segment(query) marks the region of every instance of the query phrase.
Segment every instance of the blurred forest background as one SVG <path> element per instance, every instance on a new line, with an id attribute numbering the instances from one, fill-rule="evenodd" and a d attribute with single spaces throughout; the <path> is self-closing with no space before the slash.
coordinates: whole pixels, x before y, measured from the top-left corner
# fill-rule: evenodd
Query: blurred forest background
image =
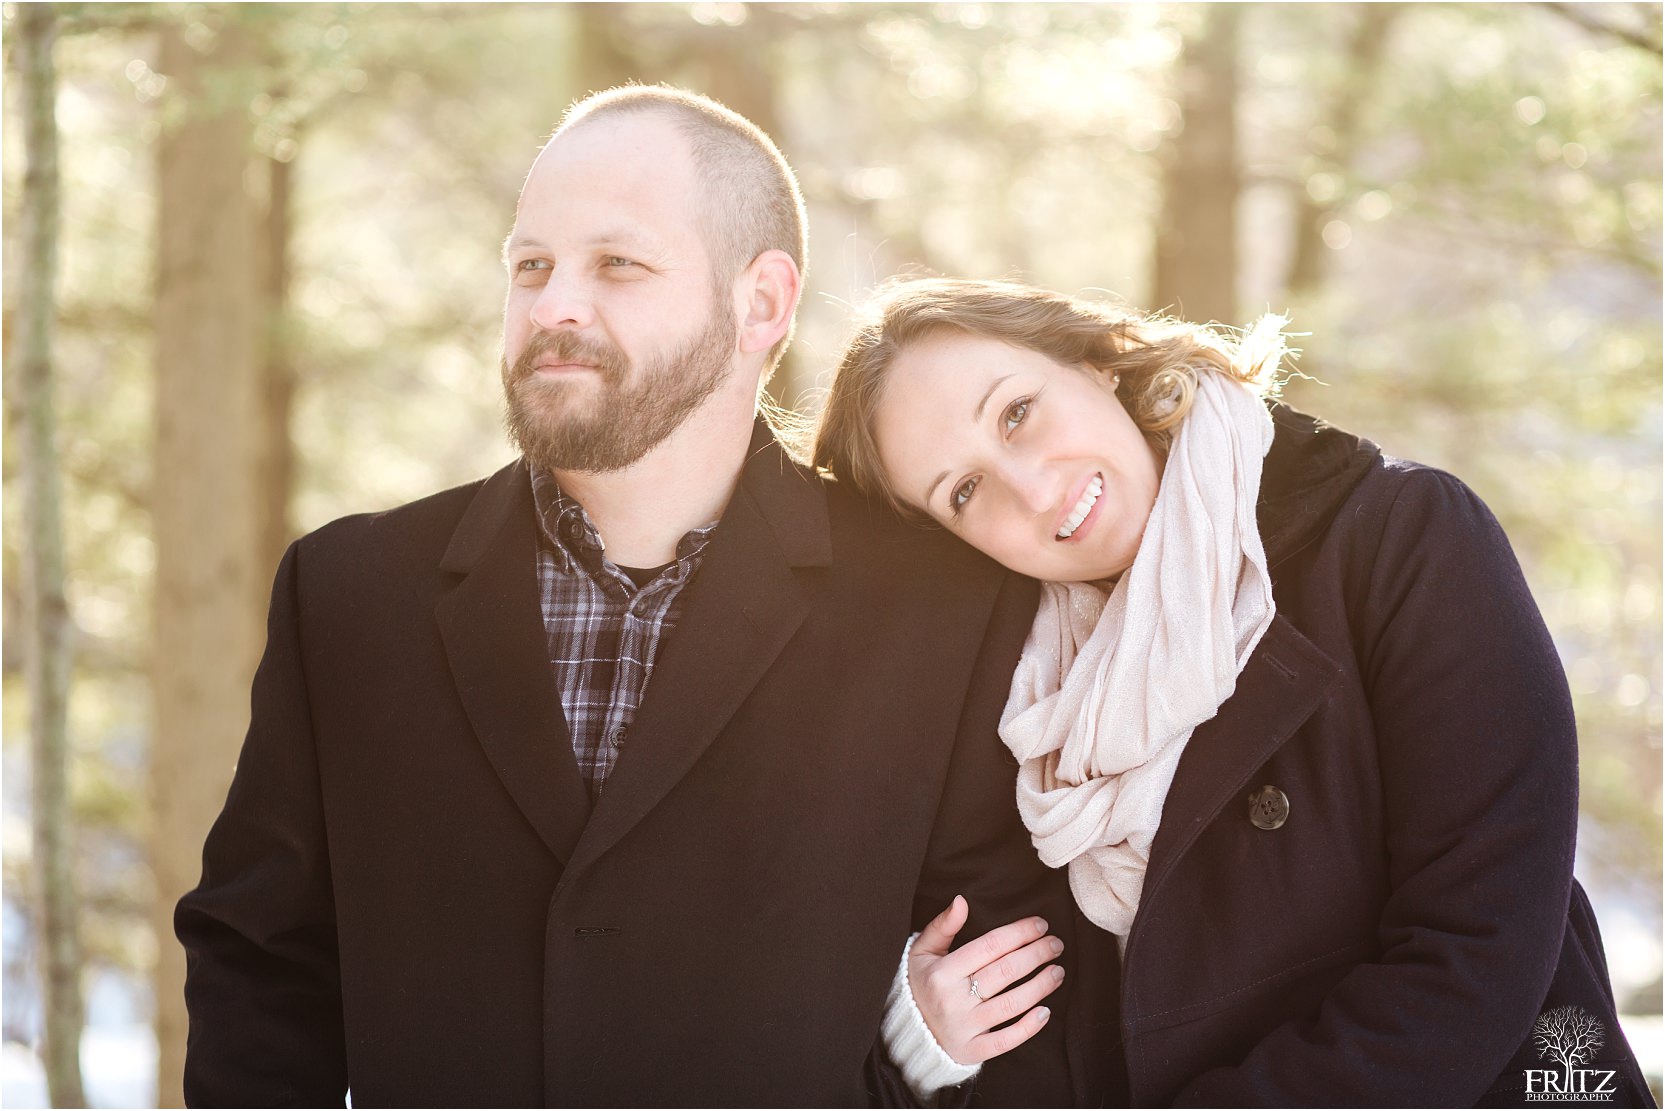
<path id="1" fill-rule="evenodd" d="M 1405 456 L 1452 469 L 1477 489 L 1507 527 L 1560 649 L 1576 698 L 1583 749 L 1579 875 L 1593 893 L 1636 1047 L 1658 1067 L 1661 915 L 1661 12 L 1658 4 L 317 4 L 11 4 L 4 7 L 5 440 L 4 445 L 4 1103 L 77 1102 L 175 1105 L 182 1048 L 181 957 L 167 924 L 174 900 L 197 879 L 201 841 L 225 791 L 242 734 L 272 569 L 289 539 L 344 513 L 387 507 L 485 474 L 511 457 L 499 425 L 500 244 L 531 157 L 571 98 L 629 79 L 680 83 L 720 98 L 773 133 L 800 175 L 811 213 L 811 260 L 798 340 L 773 388 L 783 403 L 805 405 L 840 344 L 850 303 L 897 270 L 1018 277 L 1229 324 L 1288 309 L 1304 353 L 1289 399 Z"/>

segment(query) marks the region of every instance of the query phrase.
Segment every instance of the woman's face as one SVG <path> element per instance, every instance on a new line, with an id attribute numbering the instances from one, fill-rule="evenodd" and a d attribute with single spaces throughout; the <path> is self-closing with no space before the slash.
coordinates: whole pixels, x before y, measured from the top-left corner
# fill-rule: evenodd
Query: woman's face
<path id="1" fill-rule="evenodd" d="M 1107 379 L 1086 367 L 1064 366 L 1032 350 L 962 333 L 940 333 L 897 355 L 881 392 L 875 428 L 881 463 L 903 502 L 919 508 L 999 563 L 1031 577 L 1054 581 L 1092 581 L 1118 576 L 1132 564 L 1157 495 L 1161 466 L 1158 455 L 1121 405 Z"/>

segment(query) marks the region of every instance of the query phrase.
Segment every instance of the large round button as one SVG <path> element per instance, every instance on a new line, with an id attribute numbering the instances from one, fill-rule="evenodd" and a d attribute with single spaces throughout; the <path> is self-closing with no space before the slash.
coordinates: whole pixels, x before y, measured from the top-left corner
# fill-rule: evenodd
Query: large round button
<path id="1" fill-rule="evenodd" d="M 1250 810 L 1249 815 L 1251 823 L 1257 828 L 1265 830 L 1276 830 L 1286 822 L 1289 815 L 1289 800 L 1283 792 L 1274 786 L 1266 785 L 1251 793 L 1249 797 Z"/>

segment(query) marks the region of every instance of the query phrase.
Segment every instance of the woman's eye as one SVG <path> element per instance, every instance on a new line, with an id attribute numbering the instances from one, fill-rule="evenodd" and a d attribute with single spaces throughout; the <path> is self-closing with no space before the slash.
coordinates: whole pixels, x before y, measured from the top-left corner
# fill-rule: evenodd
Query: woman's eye
<path id="1" fill-rule="evenodd" d="M 957 515 L 970 500 L 978 484 L 978 478 L 968 478 L 953 490 L 950 495 L 950 507 L 952 512 Z"/>
<path id="2" fill-rule="evenodd" d="M 548 269 L 550 265 L 548 261 L 543 259 L 525 259 L 516 263 L 515 270 L 519 273 L 523 273 L 538 270 Z"/>
<path id="3" fill-rule="evenodd" d="M 613 268 L 629 267 L 635 265 L 633 260 L 617 256 L 607 256 L 604 261 L 607 266 Z"/>
<path id="4" fill-rule="evenodd" d="M 1006 433 L 1010 434 L 1020 424 L 1026 419 L 1033 398 L 1021 398 L 1009 405 L 1004 412 L 1003 419 Z"/>

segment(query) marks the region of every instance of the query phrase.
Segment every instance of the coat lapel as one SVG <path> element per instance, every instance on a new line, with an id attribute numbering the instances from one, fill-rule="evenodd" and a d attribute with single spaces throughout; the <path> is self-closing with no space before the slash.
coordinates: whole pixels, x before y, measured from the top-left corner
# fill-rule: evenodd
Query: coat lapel
<path id="1" fill-rule="evenodd" d="M 830 534 L 825 497 L 816 478 L 792 465 L 764 427 L 759 425 L 740 481 L 688 590 L 678 625 L 662 645 L 646 693 L 617 764 L 568 865 L 563 882 L 607 851 L 647 815 L 689 771 L 782 651 L 808 613 L 808 598 L 793 568 L 830 564 Z"/>
<path id="2" fill-rule="evenodd" d="M 442 571 L 463 576 L 436 603 L 436 618 L 459 695 L 482 748 L 511 798 L 556 857 L 566 862 L 589 816 L 589 799 L 576 764 L 551 669 L 536 576 L 536 525 L 529 478 L 523 463 L 518 462 L 492 476 L 480 490 L 456 530 L 440 566 Z"/>
<path id="3" fill-rule="evenodd" d="M 1340 667 L 1281 615 L 1277 614 L 1238 679 L 1236 689 L 1214 717 L 1194 730 L 1174 775 L 1151 851 L 1141 902 L 1148 905 L 1157 894 L 1166 876 L 1220 809 L 1241 794 L 1251 775 L 1315 712 L 1340 678 Z"/>

